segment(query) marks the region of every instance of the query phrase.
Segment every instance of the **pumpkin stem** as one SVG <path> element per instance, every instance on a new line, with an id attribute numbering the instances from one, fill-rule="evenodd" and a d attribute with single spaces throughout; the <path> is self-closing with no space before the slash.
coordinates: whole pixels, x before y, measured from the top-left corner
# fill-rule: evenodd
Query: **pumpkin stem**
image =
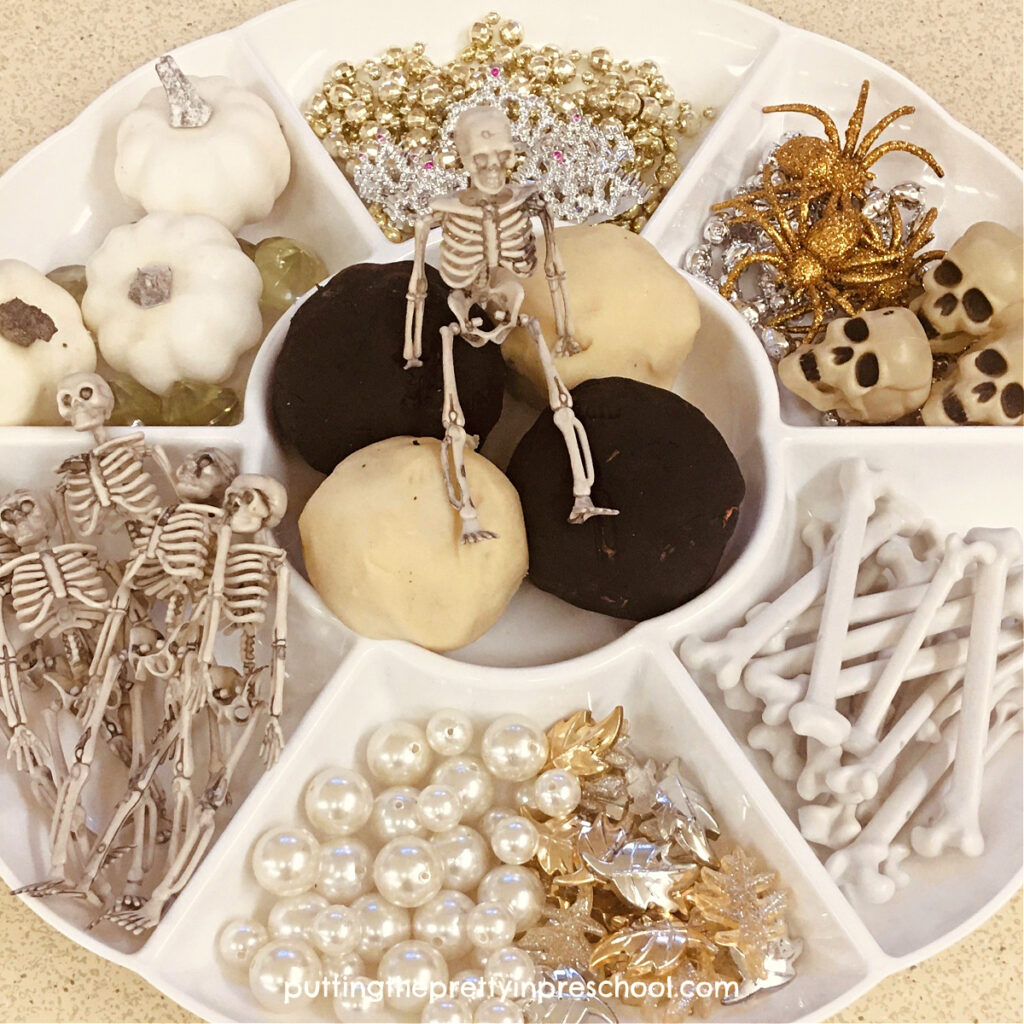
<path id="1" fill-rule="evenodd" d="M 156 61 L 155 70 L 160 79 L 166 94 L 170 108 L 170 125 L 174 128 L 192 128 L 205 126 L 212 115 L 212 108 L 199 94 L 197 90 L 170 55 L 165 55 Z"/>
<path id="2" fill-rule="evenodd" d="M 128 298 L 142 309 L 149 309 L 169 301 L 172 294 L 173 275 L 172 268 L 168 265 L 153 264 L 138 268 L 129 286 Z"/>
<path id="3" fill-rule="evenodd" d="M 27 303 L 17 296 L 0 305 L 0 336 L 17 345 L 27 348 L 38 340 L 48 342 L 57 331 L 56 325 L 50 316 L 38 307 Z"/>

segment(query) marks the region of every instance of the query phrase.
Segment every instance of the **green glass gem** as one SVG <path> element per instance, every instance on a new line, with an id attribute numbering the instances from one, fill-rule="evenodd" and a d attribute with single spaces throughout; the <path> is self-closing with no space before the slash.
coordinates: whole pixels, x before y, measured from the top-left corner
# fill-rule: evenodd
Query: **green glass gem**
<path id="1" fill-rule="evenodd" d="M 114 395 L 114 409 L 108 424 L 114 426 L 130 426 L 137 423 L 149 426 L 158 426 L 164 424 L 160 397 L 145 388 L 132 378 L 125 375 L 111 374 L 106 377 Z"/>
<path id="2" fill-rule="evenodd" d="M 180 380 L 175 382 L 170 391 L 162 398 L 162 412 L 163 422 L 168 425 L 207 426 L 229 426 L 240 422 L 242 414 L 242 403 L 236 392 L 223 386 L 197 381 Z"/>
<path id="3" fill-rule="evenodd" d="M 257 244 L 243 238 L 239 237 L 236 240 L 244 254 L 254 261 L 257 248 Z"/>
<path id="4" fill-rule="evenodd" d="M 279 313 L 286 311 L 298 297 L 306 292 L 326 276 L 329 270 L 317 254 L 294 239 L 282 237 L 270 237 L 261 241 L 256 248 L 254 260 L 263 280 L 263 289 L 261 303 L 266 309 Z"/>
<path id="5" fill-rule="evenodd" d="M 66 290 L 76 301 L 80 305 L 86 289 L 86 278 L 84 265 L 64 265 L 49 272 L 46 277 Z"/>

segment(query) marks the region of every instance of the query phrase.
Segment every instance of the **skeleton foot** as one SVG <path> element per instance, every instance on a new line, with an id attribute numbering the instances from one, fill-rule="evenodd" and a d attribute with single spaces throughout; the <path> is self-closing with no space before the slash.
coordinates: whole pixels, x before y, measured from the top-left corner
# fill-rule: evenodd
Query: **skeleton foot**
<path id="1" fill-rule="evenodd" d="M 136 895 L 123 895 L 105 912 L 100 920 L 107 920 L 134 935 L 140 935 L 154 928 L 159 922 L 162 916 L 165 902 Z"/>
<path id="2" fill-rule="evenodd" d="M 423 364 L 421 359 L 416 358 L 410 358 L 405 362 L 404 367 L 406 370 L 414 368 L 422 367 Z"/>
<path id="3" fill-rule="evenodd" d="M 13 759 L 17 770 L 34 775 L 41 769 L 48 771 L 51 762 L 46 749 L 42 743 L 26 725 L 20 723 L 14 726 L 9 742 L 7 755 L 8 759 Z"/>
<path id="4" fill-rule="evenodd" d="M 576 496 L 568 521 L 573 524 L 580 524 L 595 516 L 614 516 L 619 514 L 619 510 L 595 506 L 590 496 Z"/>

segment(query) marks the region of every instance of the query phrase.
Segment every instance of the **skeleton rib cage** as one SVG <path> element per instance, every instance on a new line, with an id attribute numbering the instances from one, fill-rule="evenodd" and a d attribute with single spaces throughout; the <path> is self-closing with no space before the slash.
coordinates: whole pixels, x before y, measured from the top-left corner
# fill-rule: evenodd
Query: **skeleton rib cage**
<path id="1" fill-rule="evenodd" d="M 21 627 L 36 638 L 58 637 L 71 630 L 91 630 L 102 625 L 107 615 L 109 596 L 98 566 L 96 549 L 91 545 L 75 543 L 60 545 L 49 551 L 23 554 L 0 568 L 0 579 L 10 576 L 9 586 L 16 618 Z"/>
<path id="2" fill-rule="evenodd" d="M 440 256 L 442 277 L 452 288 L 470 289 L 482 277 L 485 283 L 491 269 L 501 267 L 517 277 L 526 277 L 533 273 L 537 263 L 535 237 L 531 222 L 533 191 L 515 194 L 507 201 L 468 206 L 457 199 L 447 198 L 435 201 L 432 205 L 434 212 L 443 214 Z"/>
<path id="3" fill-rule="evenodd" d="M 198 596 L 207 588 L 212 568 L 215 542 L 214 523 L 222 511 L 211 506 L 185 503 L 165 508 L 158 517 L 136 522 L 131 529 L 133 544 L 131 560 L 142 559 L 133 581 L 135 587 L 153 600 L 165 600 L 188 593 Z"/>
<path id="4" fill-rule="evenodd" d="M 223 587 L 223 609 L 225 618 L 229 621 L 228 632 L 234 628 L 244 628 L 250 632 L 265 621 L 274 575 L 284 560 L 283 550 L 270 545 L 243 542 L 231 544 L 225 567 Z"/>
<path id="5" fill-rule="evenodd" d="M 147 452 L 144 435 L 140 433 L 108 440 L 95 446 L 92 451 L 79 454 L 64 461 L 58 470 L 61 480 L 59 485 L 69 517 L 80 535 L 89 536 L 98 530 L 105 513 L 116 509 L 129 518 L 142 518 L 156 509 L 158 501 L 157 487 L 142 464 Z"/>

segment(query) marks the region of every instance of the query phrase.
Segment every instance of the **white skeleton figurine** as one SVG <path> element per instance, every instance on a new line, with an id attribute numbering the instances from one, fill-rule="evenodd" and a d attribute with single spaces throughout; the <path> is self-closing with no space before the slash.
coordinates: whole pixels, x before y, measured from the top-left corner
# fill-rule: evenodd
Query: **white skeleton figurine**
<path id="1" fill-rule="evenodd" d="M 91 433 L 95 442 L 93 449 L 66 459 L 58 469 L 61 480 L 57 491 L 62 495 L 65 513 L 78 536 L 94 536 L 106 522 L 144 517 L 158 506 L 157 488 L 145 466 L 148 455 L 168 478 L 171 473 L 169 461 L 161 448 L 147 446 L 142 432 L 109 439 L 105 425 L 114 408 L 114 396 L 106 380 L 93 373 L 75 373 L 63 379 L 56 395 L 59 414 L 78 431 Z"/>
<path id="2" fill-rule="evenodd" d="M 404 354 L 407 369 L 421 365 L 423 312 L 427 288 L 423 262 L 429 230 L 441 226 L 440 274 L 452 290 L 447 301 L 457 321 L 441 329 L 444 387 L 442 464 L 449 500 L 461 517 L 461 542 L 471 543 L 497 536 L 481 527 L 469 489 L 464 463 L 465 445 L 473 443 L 466 431 L 454 373 L 453 340 L 460 336 L 476 348 L 491 342 L 501 345 L 513 327 L 524 326 L 535 342 L 546 377 L 554 421 L 565 440 L 572 470 L 574 501 L 569 521 L 578 524 L 595 515 L 616 515 L 618 510 L 595 507 L 589 495 L 596 476 L 586 431 L 573 411 L 570 393 L 558 375 L 537 319 L 520 313 L 524 292 L 520 279 L 530 276 L 537 266 L 532 216 L 540 218 L 546 245 L 545 273 L 549 284 L 558 334 L 554 356 L 572 355 L 581 350 L 573 338 L 562 264 L 555 243 L 553 217 L 535 187 L 508 184 L 507 175 L 515 156 L 509 120 L 498 107 L 475 107 L 460 115 L 453 134 L 461 162 L 470 177 L 470 188 L 431 201 L 432 215 L 417 222 L 415 230 L 415 255 L 408 295 Z M 482 330 L 479 318 L 469 317 L 474 304 L 484 309 L 496 325 L 489 331 Z"/>
<path id="3" fill-rule="evenodd" d="M 222 763 L 211 767 L 210 779 L 184 837 L 169 857 L 169 867 L 147 900 L 140 896 L 122 898 L 105 917 L 136 935 L 157 925 L 168 902 L 183 888 L 198 866 L 212 838 L 217 812 L 227 799 L 232 777 L 262 718 L 251 711 L 262 710 L 268 715 L 259 754 L 268 768 L 277 761 L 283 742 L 279 721 L 282 709 L 285 671 L 288 571 L 285 552 L 273 544 L 269 531 L 280 522 L 286 508 L 286 489 L 272 478 L 244 474 L 233 479 L 223 499 L 226 518 L 218 533 L 217 553 L 209 588 L 203 643 L 197 659 L 186 657 L 185 672 L 199 671 L 207 678 L 207 696 L 219 704 L 218 713 L 244 726 Z M 266 619 L 274 586 L 276 590 L 269 697 L 265 701 L 257 693 L 259 681 L 269 670 L 256 664 L 256 636 Z M 214 664 L 213 651 L 222 618 L 228 622 L 227 631 L 241 630 L 242 675 Z M 248 703 L 248 714 L 239 706 Z"/>

